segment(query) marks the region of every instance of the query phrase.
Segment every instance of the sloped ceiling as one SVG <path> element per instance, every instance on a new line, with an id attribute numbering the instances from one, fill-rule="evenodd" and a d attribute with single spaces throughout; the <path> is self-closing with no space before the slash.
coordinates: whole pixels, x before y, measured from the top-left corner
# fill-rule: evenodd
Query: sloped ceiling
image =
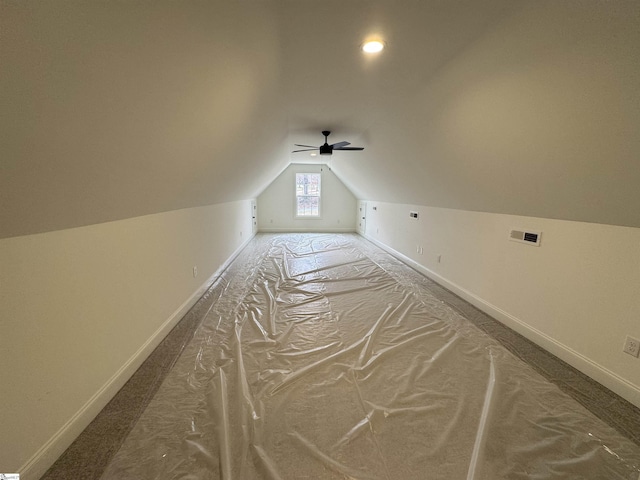
<path id="1" fill-rule="evenodd" d="M 282 54 L 277 12 L 269 2 L 146 2 L 42 1 L 1 2 L 2 70 L 0 88 L 2 97 L 1 154 L 2 236 L 18 235 L 110 221 L 171 210 L 252 198 L 286 166 L 286 114 L 282 108 Z"/>
<path id="2" fill-rule="evenodd" d="M 415 91 L 398 98 L 394 106 L 379 112 L 361 139 L 368 144 L 367 157 L 353 154 L 343 162 L 333 154 L 331 167 L 359 197 L 363 199 L 636 227 L 640 227 L 640 66 L 637 60 L 640 42 L 640 3 L 623 1 L 606 2 L 565 0 L 558 2 L 528 2 L 509 11 L 440 68 Z"/>
<path id="3" fill-rule="evenodd" d="M 471 1 L 457 0 L 453 2 L 412 0 L 399 3 L 395 1 L 352 1 L 332 0 L 315 2 L 290 0 L 282 3 L 281 13 L 283 21 L 282 36 L 287 93 L 286 97 L 290 142 L 317 145 L 323 139 L 319 131 L 327 128 L 342 136 L 334 141 L 341 141 L 342 137 L 362 134 L 378 121 L 416 95 L 440 68 L 518 3 L 500 0 Z M 388 46 L 383 55 L 373 57 L 362 54 L 360 47 L 364 40 L 371 37 L 383 38 Z M 295 162 L 301 156 L 291 156 Z"/>
<path id="4" fill-rule="evenodd" d="M 359 198 L 635 226 L 640 226 L 639 153 L 640 68 L 636 59 L 640 20 L 638 2 L 473 0 L 345 1 L 276 0 L 153 2 L 38 1 L 0 3 L 0 102 L 0 237 L 29 234 L 255 197 L 291 162 L 312 161 L 306 154 L 290 154 L 294 143 L 319 145 L 323 128 L 333 130 L 331 141 L 347 140 L 367 148 L 361 153 L 341 152 L 330 158 L 331 167 Z M 377 58 L 365 58 L 357 47 L 371 34 L 386 40 L 388 48 Z"/>

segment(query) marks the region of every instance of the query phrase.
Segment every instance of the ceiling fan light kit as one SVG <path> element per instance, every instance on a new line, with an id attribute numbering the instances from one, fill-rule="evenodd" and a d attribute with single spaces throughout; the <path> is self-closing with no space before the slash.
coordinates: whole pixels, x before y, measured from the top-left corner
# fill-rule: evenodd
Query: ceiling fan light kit
<path id="1" fill-rule="evenodd" d="M 331 133 L 331 131 L 326 130 L 321 132 L 325 139 L 324 144 L 318 147 L 307 145 L 295 144 L 295 146 L 302 147 L 308 147 L 300 150 L 295 150 L 291 153 L 319 150 L 320 155 L 332 155 L 334 150 L 341 150 L 360 151 L 364 150 L 364 147 L 349 147 L 350 143 L 345 141 L 334 143 L 336 144 L 328 144 L 328 137 Z"/>
<path id="2" fill-rule="evenodd" d="M 363 52 L 371 54 L 372 53 L 376 53 L 381 52 L 384 48 L 384 44 L 382 41 L 378 40 L 373 40 L 365 42 L 362 46 L 362 48 Z"/>

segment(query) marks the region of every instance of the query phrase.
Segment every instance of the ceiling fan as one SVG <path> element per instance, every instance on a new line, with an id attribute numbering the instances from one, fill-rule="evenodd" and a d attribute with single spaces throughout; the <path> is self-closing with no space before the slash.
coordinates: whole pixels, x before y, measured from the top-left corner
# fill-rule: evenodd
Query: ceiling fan
<path id="1" fill-rule="evenodd" d="M 333 144 L 328 144 L 327 137 L 332 133 L 326 130 L 321 132 L 325 139 L 325 143 L 318 147 L 307 145 L 303 145 L 295 144 L 295 146 L 302 147 L 309 147 L 304 149 L 298 150 L 294 150 L 292 153 L 307 151 L 319 150 L 320 155 L 332 155 L 334 150 L 343 150 L 359 151 L 364 150 L 364 147 L 349 147 L 350 143 L 345 141 L 340 142 Z"/>

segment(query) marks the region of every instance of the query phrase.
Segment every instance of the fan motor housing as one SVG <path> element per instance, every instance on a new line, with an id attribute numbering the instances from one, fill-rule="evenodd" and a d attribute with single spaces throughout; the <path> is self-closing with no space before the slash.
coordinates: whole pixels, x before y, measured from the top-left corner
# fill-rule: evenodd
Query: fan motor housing
<path id="1" fill-rule="evenodd" d="M 320 146 L 319 149 L 320 156 L 321 155 L 331 155 L 333 150 L 332 146 L 325 143 L 325 144 Z"/>

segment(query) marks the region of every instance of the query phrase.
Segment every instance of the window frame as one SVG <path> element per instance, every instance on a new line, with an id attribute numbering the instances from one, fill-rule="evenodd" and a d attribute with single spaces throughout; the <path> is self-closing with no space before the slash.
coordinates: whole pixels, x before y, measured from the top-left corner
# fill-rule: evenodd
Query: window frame
<path id="1" fill-rule="evenodd" d="M 294 176 L 294 219 L 321 219 L 322 211 L 322 172 L 304 172 L 296 172 Z M 314 175 L 318 177 L 318 195 L 298 195 L 298 175 Z M 318 197 L 318 211 L 317 215 L 311 214 L 299 214 L 299 197 Z"/>

